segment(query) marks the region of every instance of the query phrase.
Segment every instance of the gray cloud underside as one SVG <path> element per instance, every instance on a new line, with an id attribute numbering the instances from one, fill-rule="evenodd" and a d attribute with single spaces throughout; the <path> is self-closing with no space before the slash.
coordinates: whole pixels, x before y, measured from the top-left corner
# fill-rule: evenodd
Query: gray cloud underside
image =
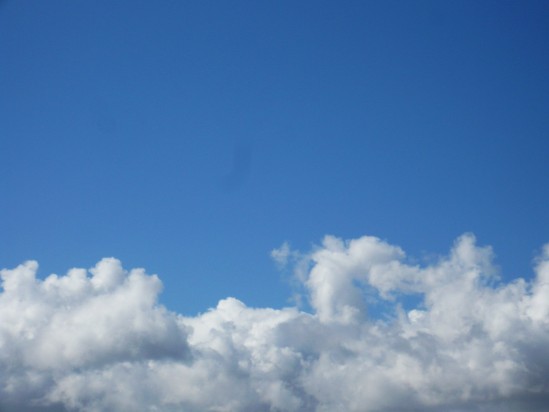
<path id="1" fill-rule="evenodd" d="M 217 307 L 195 317 L 186 317 L 169 311 L 156 301 L 162 286 L 159 279 L 139 269 L 125 271 L 117 259 L 105 258 L 89 271 L 73 269 L 63 276 L 51 275 L 43 280 L 36 279 L 37 263 L 32 261 L 0 272 L 3 289 L 0 295 L 0 411 L 366 411 L 547 411 L 549 407 L 549 246 L 545 247 L 535 266 L 536 277 L 529 283 L 521 279 L 501 284 L 493 266 L 491 248 L 476 246 L 473 235 L 464 235 L 457 240 L 447 256 L 426 267 L 408 264 L 403 250 L 371 236 L 347 241 L 328 236 L 321 245 L 306 255 L 290 250 L 287 244 L 272 254 L 281 264 L 291 262 L 311 304 L 312 314 L 291 307 L 280 310 L 248 307 L 233 297 L 219 301 Z M 388 305 L 390 317 L 368 318 L 365 295 L 373 294 Z M 419 295 L 421 302 L 413 310 L 403 310 L 398 299 L 407 294 Z"/>

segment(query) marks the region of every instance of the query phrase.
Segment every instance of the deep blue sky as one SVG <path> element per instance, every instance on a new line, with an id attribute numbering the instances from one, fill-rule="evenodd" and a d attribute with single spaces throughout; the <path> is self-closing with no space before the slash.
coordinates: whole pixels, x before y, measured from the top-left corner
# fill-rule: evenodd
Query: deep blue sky
<path id="1" fill-rule="evenodd" d="M 348 238 L 369 234 L 389 240 L 415 257 L 446 252 L 455 238 L 467 230 L 476 233 L 479 243 L 493 245 L 505 278 L 530 275 L 532 257 L 549 238 L 549 6 L 546 1 L 378 1 L 273 1 L 46 1 L 11 1 L 0 2 L 0 267 L 12 267 L 29 258 L 40 261 L 42 275 L 65 272 L 70 266 L 89 267 L 104 256 L 116 256 L 128 267 L 140 266 L 159 274 L 165 286 L 162 302 L 172 309 L 191 315 L 216 304 L 218 299 L 232 295 L 253 306 L 284 306 L 291 290 L 268 255 L 286 239 L 295 247 L 306 251 L 326 233 Z"/>

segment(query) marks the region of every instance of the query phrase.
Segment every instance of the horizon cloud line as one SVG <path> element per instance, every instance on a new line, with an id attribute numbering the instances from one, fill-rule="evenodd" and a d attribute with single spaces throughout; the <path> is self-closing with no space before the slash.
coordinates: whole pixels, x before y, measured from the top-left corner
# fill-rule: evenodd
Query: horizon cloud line
<path id="1" fill-rule="evenodd" d="M 64 276 L 53 275 L 37 280 L 38 263 L 30 260 L 12 269 L 1 269 L 0 314 L 0 409 L 74 411 L 134 410 L 141 411 L 365 411 L 420 410 L 443 411 L 543 411 L 549 404 L 549 246 L 545 245 L 535 263 L 535 276 L 530 282 L 520 278 L 505 283 L 498 279 L 490 246 L 479 247 L 472 233 L 458 237 L 447 256 L 427 266 L 407 264 L 405 251 L 372 235 L 348 240 L 326 235 L 321 245 L 306 253 L 291 250 L 287 242 L 270 254 L 279 265 L 291 264 L 311 306 L 311 313 L 292 306 L 280 309 L 252 308 L 232 297 L 220 300 L 217 306 L 193 317 L 171 312 L 157 301 L 163 285 L 157 275 L 148 275 L 144 269 L 125 270 L 116 258 L 104 258 L 88 271 L 73 267 Z M 389 318 L 368 317 L 365 288 L 387 303 Z M 408 293 L 422 297 L 418 305 L 405 311 L 398 299 Z"/>

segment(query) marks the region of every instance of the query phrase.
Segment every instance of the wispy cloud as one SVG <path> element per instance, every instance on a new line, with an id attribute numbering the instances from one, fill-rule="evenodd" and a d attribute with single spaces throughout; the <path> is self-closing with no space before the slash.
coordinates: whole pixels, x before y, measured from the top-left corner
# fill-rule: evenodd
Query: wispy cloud
<path id="1" fill-rule="evenodd" d="M 311 253 L 296 253 L 286 244 L 272 256 L 283 264 L 289 262 L 288 256 L 299 256 L 293 263 L 309 269 L 300 277 L 313 310 L 311 314 L 292 307 L 280 310 L 248 307 L 235 298 L 222 299 L 216 307 L 196 317 L 186 317 L 169 311 L 157 302 L 161 281 L 139 269 L 125 271 L 117 259 L 105 258 L 89 271 L 73 269 L 63 276 L 51 275 L 43 280 L 36 279 L 37 263 L 29 261 L 11 270 L 1 270 L 3 291 L 0 295 L 0 409 L 95 411 L 122 410 L 151 411 L 426 411 L 543 411 L 549 403 L 549 246 L 545 247 L 535 266 L 536 277 L 530 282 L 520 279 L 505 284 L 497 280 L 490 247 L 478 247 L 472 234 L 457 239 L 447 256 L 431 266 L 408 265 L 404 250 L 372 236 L 346 241 L 328 235 Z M 390 307 L 388 317 L 369 319 L 363 289 L 371 289 Z M 421 296 L 421 304 L 406 312 L 398 302 L 402 296 L 411 293 Z"/>

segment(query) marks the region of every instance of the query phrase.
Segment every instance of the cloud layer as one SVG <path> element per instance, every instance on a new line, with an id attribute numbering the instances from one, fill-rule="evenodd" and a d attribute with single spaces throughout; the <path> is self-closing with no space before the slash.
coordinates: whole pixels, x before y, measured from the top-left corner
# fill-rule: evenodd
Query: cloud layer
<path id="1" fill-rule="evenodd" d="M 346 241 L 328 235 L 311 253 L 303 254 L 291 250 L 287 244 L 272 254 L 281 265 L 292 261 L 311 308 L 311 313 L 292 307 L 283 309 L 251 308 L 234 298 L 222 299 L 216 307 L 196 317 L 185 317 L 167 310 L 157 302 L 161 281 L 139 269 L 125 271 L 117 259 L 103 259 L 91 270 L 72 269 L 64 276 L 51 275 L 44 280 L 36 279 L 37 262 L 29 261 L 13 269 L 0 271 L 3 289 L 0 295 L 0 410 L 37 411 L 380 411 L 546 411 L 549 407 L 549 245 L 545 247 L 535 266 L 536 277 L 530 282 L 521 279 L 501 284 L 493 266 L 491 248 L 476 246 L 473 235 L 465 235 L 456 240 L 448 255 L 430 266 L 410 265 L 403 250 L 372 236 Z M 384 302 L 385 316 L 368 316 L 367 302 L 373 298 Z M 415 308 L 405 310 L 400 302 L 405 295 L 414 295 L 419 302 Z"/>

